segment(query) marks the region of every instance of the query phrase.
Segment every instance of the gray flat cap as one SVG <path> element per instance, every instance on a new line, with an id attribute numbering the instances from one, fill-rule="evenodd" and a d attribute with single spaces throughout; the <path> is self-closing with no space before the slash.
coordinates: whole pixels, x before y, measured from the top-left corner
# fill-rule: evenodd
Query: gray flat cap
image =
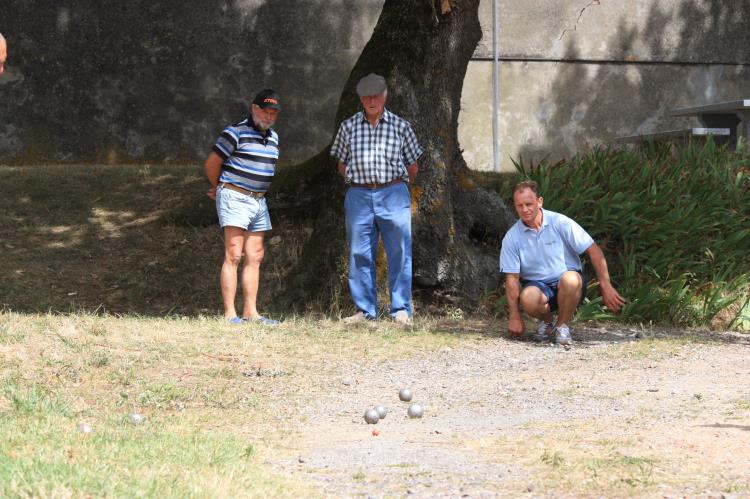
<path id="1" fill-rule="evenodd" d="M 386 90 L 386 84 L 385 77 L 372 73 L 360 79 L 356 87 L 357 94 L 361 97 L 368 96 L 377 95 Z"/>

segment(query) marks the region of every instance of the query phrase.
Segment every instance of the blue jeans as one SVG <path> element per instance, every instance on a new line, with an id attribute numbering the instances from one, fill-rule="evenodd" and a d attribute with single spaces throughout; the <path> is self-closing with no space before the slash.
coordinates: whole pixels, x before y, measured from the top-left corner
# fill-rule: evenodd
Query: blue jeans
<path id="1" fill-rule="evenodd" d="M 392 316 L 401 309 L 412 315 L 411 293 L 412 279 L 411 202 L 408 185 L 402 182 L 384 188 L 374 189 L 351 187 L 347 191 L 345 199 L 345 208 L 347 239 L 350 250 L 349 273 L 349 287 L 355 306 L 371 318 L 376 318 L 377 312 L 376 260 L 378 244 L 378 237 L 382 236 L 388 263 L 388 280 L 391 305 L 390 312 Z"/>

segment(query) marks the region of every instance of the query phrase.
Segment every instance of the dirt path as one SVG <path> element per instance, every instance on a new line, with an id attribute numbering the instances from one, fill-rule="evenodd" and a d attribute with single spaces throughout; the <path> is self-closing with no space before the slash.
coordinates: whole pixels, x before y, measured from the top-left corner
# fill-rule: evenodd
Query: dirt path
<path id="1" fill-rule="evenodd" d="M 301 410 L 303 420 L 268 462 L 281 472 L 320 486 L 325 495 L 374 497 L 412 495 L 417 497 L 558 496 L 750 496 L 750 336 L 737 334 L 686 335 L 682 333 L 643 334 L 633 330 L 612 331 L 602 327 L 579 330 L 572 350 L 488 336 L 459 348 L 444 348 L 440 353 L 372 364 L 351 363 L 334 367 L 334 376 L 315 381 Z M 406 417 L 407 404 L 398 400 L 398 388 L 410 387 L 426 412 L 421 420 Z M 389 408 L 389 415 L 377 425 L 365 425 L 362 416 L 366 409 L 380 403 Z"/>

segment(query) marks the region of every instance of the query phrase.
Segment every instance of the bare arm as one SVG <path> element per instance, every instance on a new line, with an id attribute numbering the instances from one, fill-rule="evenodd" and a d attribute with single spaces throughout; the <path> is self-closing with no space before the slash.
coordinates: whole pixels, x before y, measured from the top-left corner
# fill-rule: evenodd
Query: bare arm
<path id="1" fill-rule="evenodd" d="M 509 314 L 508 331 L 513 336 L 521 336 L 524 332 L 524 325 L 519 305 L 520 287 L 520 274 L 506 274 L 506 295 Z"/>
<path id="2" fill-rule="evenodd" d="M 410 183 L 411 182 L 415 181 L 417 175 L 418 169 L 418 164 L 416 161 L 406 168 L 409 176 Z"/>
<path id="3" fill-rule="evenodd" d="M 338 166 L 338 172 L 341 177 L 345 178 L 346 170 L 346 166 L 343 162 L 339 161 Z"/>
<path id="4" fill-rule="evenodd" d="M 600 287 L 601 294 L 606 307 L 614 313 L 618 313 L 625 303 L 624 299 L 614 288 L 611 283 L 606 260 L 602 251 L 595 242 L 586 251 L 594 268 Z"/>
<path id="5" fill-rule="evenodd" d="M 204 166 L 206 174 L 211 186 L 207 194 L 211 199 L 215 199 L 217 185 L 220 177 L 223 160 L 216 152 L 211 152 L 205 162 Z"/>

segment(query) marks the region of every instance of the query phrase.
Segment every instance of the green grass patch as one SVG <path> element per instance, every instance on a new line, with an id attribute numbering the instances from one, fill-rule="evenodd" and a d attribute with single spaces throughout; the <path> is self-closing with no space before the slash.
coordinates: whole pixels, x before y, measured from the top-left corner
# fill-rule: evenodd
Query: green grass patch
<path id="1" fill-rule="evenodd" d="M 231 497 L 288 495 L 288 485 L 259 467 L 252 443 L 231 435 L 195 431 L 186 433 L 179 425 L 174 426 L 168 422 L 148 420 L 138 427 L 119 418 L 91 423 L 92 433 L 83 433 L 73 419 L 40 408 L 39 412 L 5 415 L 0 421 L 0 433 L 4 435 L 0 458 L 0 494 L 4 497 L 88 496 L 101 497 L 176 497 L 214 496 Z"/>

